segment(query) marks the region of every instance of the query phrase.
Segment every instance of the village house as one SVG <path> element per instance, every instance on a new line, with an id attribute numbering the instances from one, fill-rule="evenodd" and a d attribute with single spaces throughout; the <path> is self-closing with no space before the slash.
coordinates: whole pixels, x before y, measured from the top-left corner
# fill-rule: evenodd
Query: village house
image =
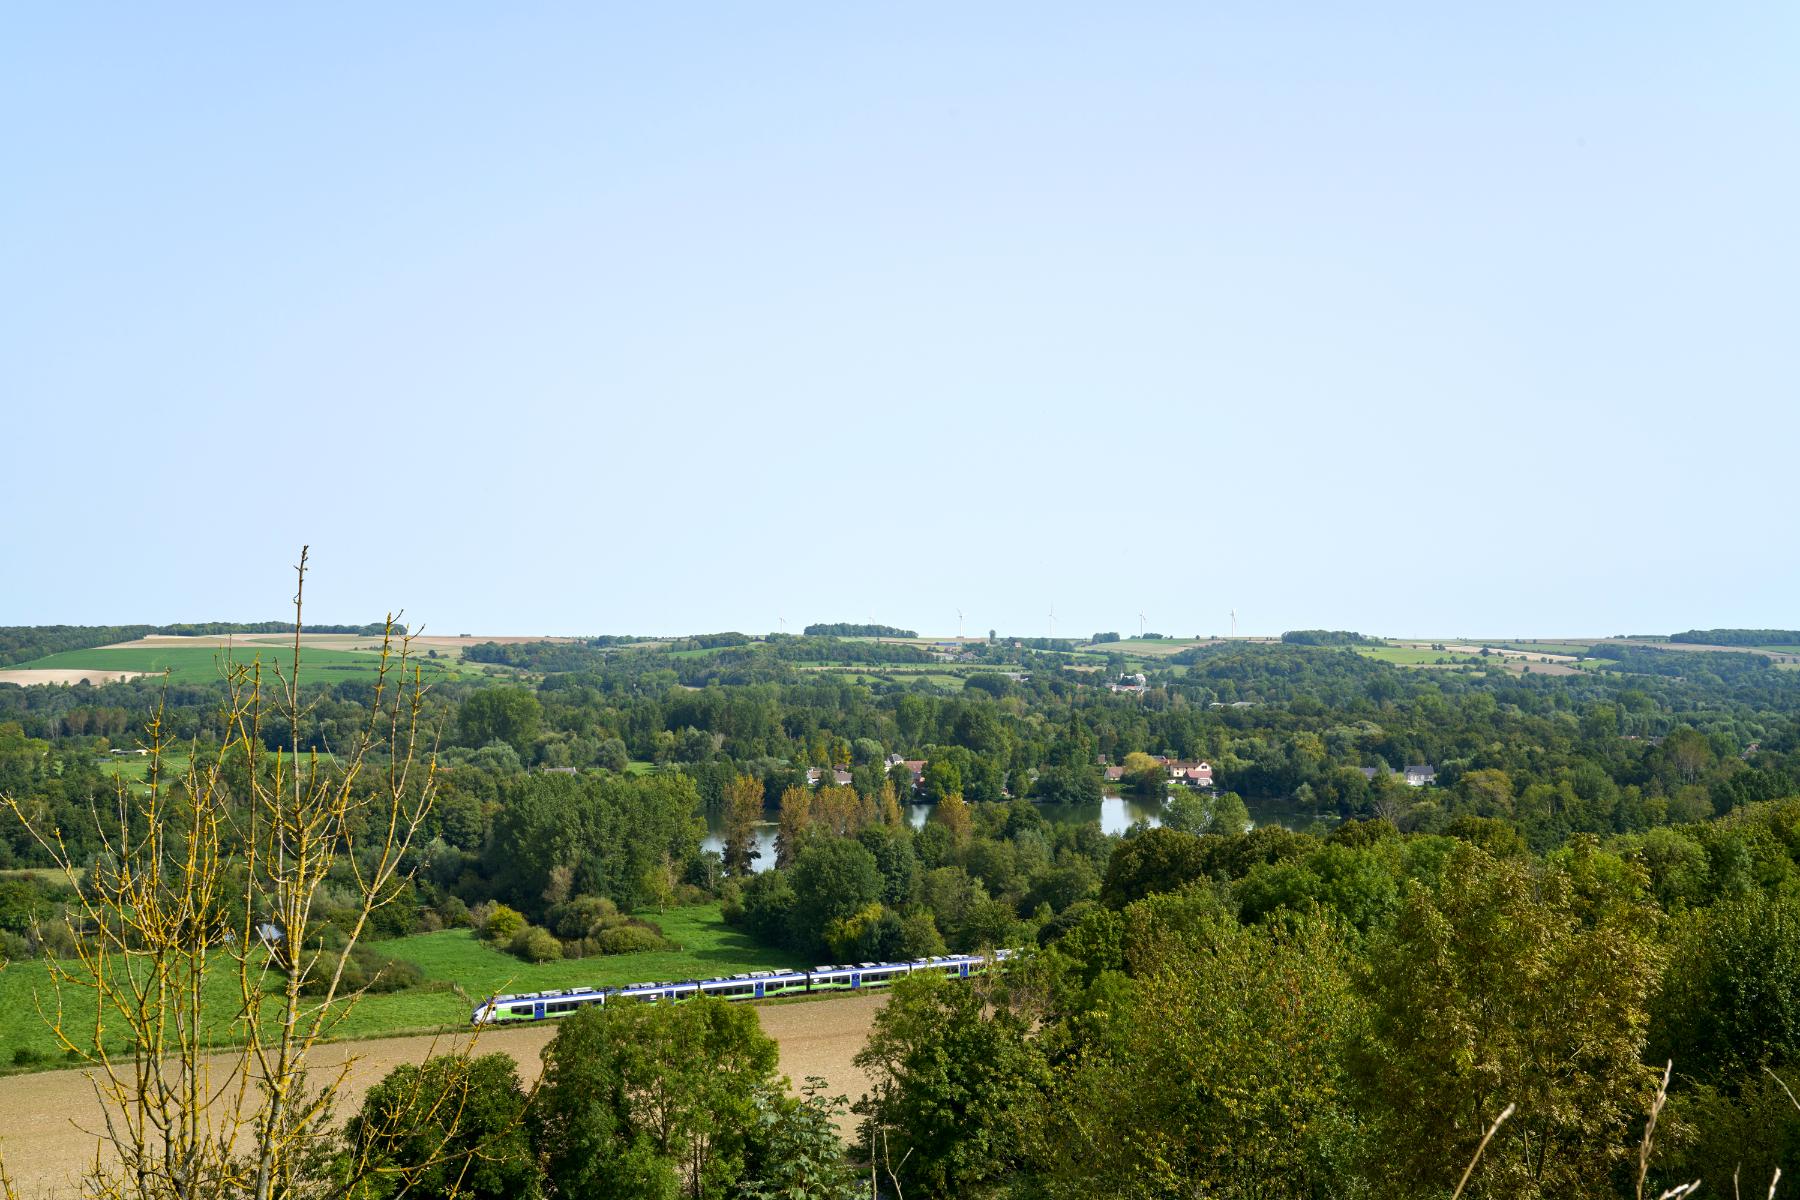
<path id="1" fill-rule="evenodd" d="M 1422 765 L 1407 765 L 1404 769 L 1404 779 L 1409 786 L 1418 787 L 1435 784 L 1436 776 L 1435 766 L 1427 763 Z"/>
<path id="2" fill-rule="evenodd" d="M 1171 780 L 1195 788 L 1211 788 L 1213 784 L 1213 770 L 1209 763 L 1203 761 L 1199 762 L 1165 761 L 1165 768 Z"/>

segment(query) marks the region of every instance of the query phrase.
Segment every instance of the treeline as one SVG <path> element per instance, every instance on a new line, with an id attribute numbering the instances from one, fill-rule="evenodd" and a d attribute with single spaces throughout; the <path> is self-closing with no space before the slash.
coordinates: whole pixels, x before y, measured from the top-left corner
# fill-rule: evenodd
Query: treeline
<path id="1" fill-rule="evenodd" d="M 605 660 L 609 648 L 588 640 L 578 641 L 485 642 L 465 647 L 461 655 L 465 661 L 498 664 L 538 672 L 571 672 L 597 669 Z"/>
<path id="2" fill-rule="evenodd" d="M 1605 660 L 1621 671 L 1642 675 L 1701 678 L 1722 686 L 1729 687 L 1768 671 L 1774 661 L 1765 655 L 1733 651 L 1678 651 L 1658 649 L 1653 647 L 1609 643 L 1595 645 L 1590 652 L 1590 656 Z"/>
<path id="3" fill-rule="evenodd" d="M 904 638 L 918 638 L 917 632 L 881 624 L 817 623 L 804 626 L 803 633 L 810 637 L 861 638 L 873 637 Z"/>
<path id="4" fill-rule="evenodd" d="M 1782 629 L 1710 629 L 1706 630 L 1688 630 L 1670 635 L 1668 641 L 1676 643 L 1701 644 L 1732 646 L 1800 646 L 1800 630 Z"/>
<path id="5" fill-rule="evenodd" d="M 853 664 L 921 664 L 936 661 L 931 651 L 915 645 L 841 640 L 834 636 L 772 635 L 763 641 L 736 632 L 698 635 L 646 644 L 627 638 L 595 638 L 578 641 L 540 641 L 478 644 L 463 650 L 467 661 L 496 663 L 545 674 L 600 672 L 615 663 L 621 671 L 637 676 L 669 672 L 684 685 L 697 686 L 713 683 L 743 684 L 760 680 L 791 679 L 796 674 L 790 664 L 814 662 Z M 614 653 L 623 646 L 632 649 L 629 657 Z M 688 657 L 692 651 L 718 652 Z"/>
<path id="6" fill-rule="evenodd" d="M 1383 644 L 1382 639 L 1363 635 L 1352 631 L 1311 630 L 1284 631 L 1280 640 L 1286 644 L 1316 646 L 1346 646 Z"/>
<path id="7" fill-rule="evenodd" d="M 140 638 L 153 632 L 153 627 L 146 625 L 118 626 L 78 626 L 57 625 L 53 626 L 0 626 L 0 666 L 17 664 L 64 651 L 84 649 Z"/>
<path id="8" fill-rule="evenodd" d="M 212 636 L 241 633 L 265 634 L 276 633 L 291 634 L 294 630 L 292 622 L 267 621 L 248 623 L 220 622 L 189 623 L 157 626 L 150 630 L 151 634 L 171 636 Z M 372 622 L 359 625 L 331 624 L 305 624 L 300 632 L 310 634 L 345 634 L 361 636 L 380 636 L 388 629 L 384 622 Z M 404 635 L 408 628 L 400 622 L 392 626 L 395 635 Z"/>
<path id="9" fill-rule="evenodd" d="M 61 652 L 85 649 L 152 636 L 213 636 L 236 633 L 292 633 L 292 623 L 272 622 L 237 623 L 225 622 L 203 622 L 166 625 L 77 626 L 0 626 L 0 666 L 14 665 Z M 380 636 L 386 628 L 381 622 L 362 625 L 306 625 L 303 632 Z M 405 625 L 395 625 L 395 633 L 406 633 Z"/>

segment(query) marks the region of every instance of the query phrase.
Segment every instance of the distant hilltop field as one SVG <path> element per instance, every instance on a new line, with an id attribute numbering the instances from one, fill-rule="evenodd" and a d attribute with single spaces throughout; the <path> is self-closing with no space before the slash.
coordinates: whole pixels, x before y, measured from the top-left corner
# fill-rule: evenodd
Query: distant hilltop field
<path id="1" fill-rule="evenodd" d="M 175 633 L 157 632 L 43 652 L 47 643 L 112 634 L 110 629 L 90 627 L 9 627 L 0 633 L 0 684 L 101 684 L 166 673 L 171 682 L 193 684 L 219 679 L 227 661 L 260 662 L 266 672 L 292 659 L 294 632 L 262 629 Z M 379 671 L 384 629 L 373 626 L 353 631 L 303 632 L 303 682 L 320 682 L 372 676 Z M 470 645 L 569 640 L 420 635 L 411 640 L 412 653 L 427 674 L 448 678 L 486 673 L 461 666 L 463 652 Z M 56 634 L 34 640 L 27 635 L 40 632 Z"/>
<path id="2" fill-rule="evenodd" d="M 927 635 L 883 624 L 809 624 L 801 634 L 750 635 L 730 632 L 674 637 L 611 635 L 593 637 L 421 635 L 411 638 L 411 653 L 426 675 L 444 680 L 588 670 L 619 654 L 666 655 L 685 677 L 704 664 L 847 673 L 958 690 L 974 675 L 1019 665 L 1020 653 L 1049 654 L 1115 688 L 1148 687 L 1158 670 L 1181 674 L 1194 656 L 1215 647 L 1281 644 L 1357 654 L 1398 667 L 1566 675 L 1589 671 L 1675 673 L 1666 654 L 1723 653 L 1756 655 L 1778 668 L 1800 669 L 1800 630 L 1720 628 L 1656 635 L 1596 637 L 1487 637 L 1389 638 L 1335 630 L 1295 630 L 1278 638 L 1101 633 L 1085 638 Z M 100 685 L 165 674 L 172 683 L 197 684 L 219 679 L 228 662 L 258 662 L 270 675 L 291 656 L 294 634 L 272 623 L 168 626 L 0 626 L 0 685 Z M 380 668 L 384 628 L 369 626 L 309 626 L 303 634 L 302 682 L 320 683 L 372 677 Z"/>

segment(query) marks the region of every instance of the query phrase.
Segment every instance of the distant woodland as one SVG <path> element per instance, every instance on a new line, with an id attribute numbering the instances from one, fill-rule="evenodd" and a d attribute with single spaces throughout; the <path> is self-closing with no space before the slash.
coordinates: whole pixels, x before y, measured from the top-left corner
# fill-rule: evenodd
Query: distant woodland
<path id="1" fill-rule="evenodd" d="M 862 1057 L 875 1087 L 858 1105 L 862 1140 L 838 1141 L 833 1100 L 778 1089 L 771 1049 L 742 1009 L 607 1009 L 559 1027 L 544 1088 L 529 1098 L 505 1063 L 439 1065 L 498 1115 L 476 1137 L 499 1195 L 845 1195 L 874 1166 L 883 1196 L 1448 1196 L 1506 1106 L 1465 1196 L 1614 1198 L 1701 1178 L 1766 1193 L 1774 1170 L 1799 1171 L 1800 985 L 1800 675 L 1759 654 L 1599 645 L 1593 670 L 1556 676 L 1469 667 L 1413 671 L 1355 652 L 1361 635 L 1297 631 L 1278 644 L 1197 644 L 1170 658 L 1133 657 L 1117 642 L 975 641 L 951 661 L 925 648 L 807 634 L 491 645 L 469 654 L 508 673 L 435 685 L 420 702 L 438 761 L 435 806 L 355 961 L 372 987 L 412 987 L 391 958 L 406 939 L 457 928 L 527 964 L 656 952 L 670 941 L 656 914 L 669 905 L 715 904 L 731 928 L 792 963 L 879 961 L 1010 946 L 1020 957 L 978 985 L 911 982 L 895 990 Z M 247 790 L 249 764 L 221 722 L 221 688 L 138 682 L 0 689 L 0 790 L 58 829 L 81 862 L 102 861 L 90 813 L 114 794 L 117 750 L 135 747 L 156 704 L 181 755 Z M 15 962 L 73 950 L 50 919 L 71 900 L 60 886 L 16 874 L 0 882 L 0 943 Z M 342 753 L 366 713 L 366 682 L 314 684 L 298 749 Z M 373 1096 L 346 1136 L 401 1169 L 421 1143 L 378 1134 L 418 1078 L 406 1075 Z M 349 862 L 314 910 L 313 940 L 352 935 Z M 713 1122 L 656 1128 L 623 1097 L 656 1088 Z M 1157 818 L 1108 836 L 1098 819 L 1108 789 L 1125 790 Z M 45 849 L 15 824 L 0 824 L 0 867 L 45 866 Z M 8 652 L 131 631 L 5 631 Z M 1691 631 L 1707 645 L 1781 645 L 1791 631 Z M 1639 1157 L 1666 1063 L 1674 1064 L 1652 1153 Z M 1212 789 L 1169 782 L 1168 764 L 1207 762 Z M 694 1075 L 678 1047 L 702 1044 L 731 1069 Z M 1146 677 L 1141 691 L 1106 687 L 1123 670 Z M 1435 779 L 1409 787 L 1405 770 L 1421 764 Z"/>

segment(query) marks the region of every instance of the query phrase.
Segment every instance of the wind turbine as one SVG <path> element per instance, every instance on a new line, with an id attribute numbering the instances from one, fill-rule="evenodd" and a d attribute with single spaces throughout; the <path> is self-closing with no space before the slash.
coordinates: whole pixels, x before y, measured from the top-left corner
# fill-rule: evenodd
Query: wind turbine
<path id="1" fill-rule="evenodd" d="M 1054 605 L 1052 604 L 1049 611 L 1050 633 L 1051 640 L 1055 639 L 1056 633 L 1055 626 L 1056 618 L 1054 610 Z"/>
<path id="2" fill-rule="evenodd" d="M 785 626 L 786 624 L 784 616 L 778 616 L 778 621 L 780 632 L 785 634 Z"/>
<path id="3" fill-rule="evenodd" d="M 1230 612 L 1231 636 L 1234 640 L 1237 636 L 1237 617 L 1234 607 Z"/>
<path id="4" fill-rule="evenodd" d="M 1140 626 L 1140 641 L 1145 633 L 1146 625 L 1146 616 L 1141 610 L 1139 614 Z"/>
<path id="5" fill-rule="evenodd" d="M 964 634 L 964 612 L 959 608 L 957 609 L 958 621 L 958 634 L 957 636 L 959 641 L 963 640 Z"/>

